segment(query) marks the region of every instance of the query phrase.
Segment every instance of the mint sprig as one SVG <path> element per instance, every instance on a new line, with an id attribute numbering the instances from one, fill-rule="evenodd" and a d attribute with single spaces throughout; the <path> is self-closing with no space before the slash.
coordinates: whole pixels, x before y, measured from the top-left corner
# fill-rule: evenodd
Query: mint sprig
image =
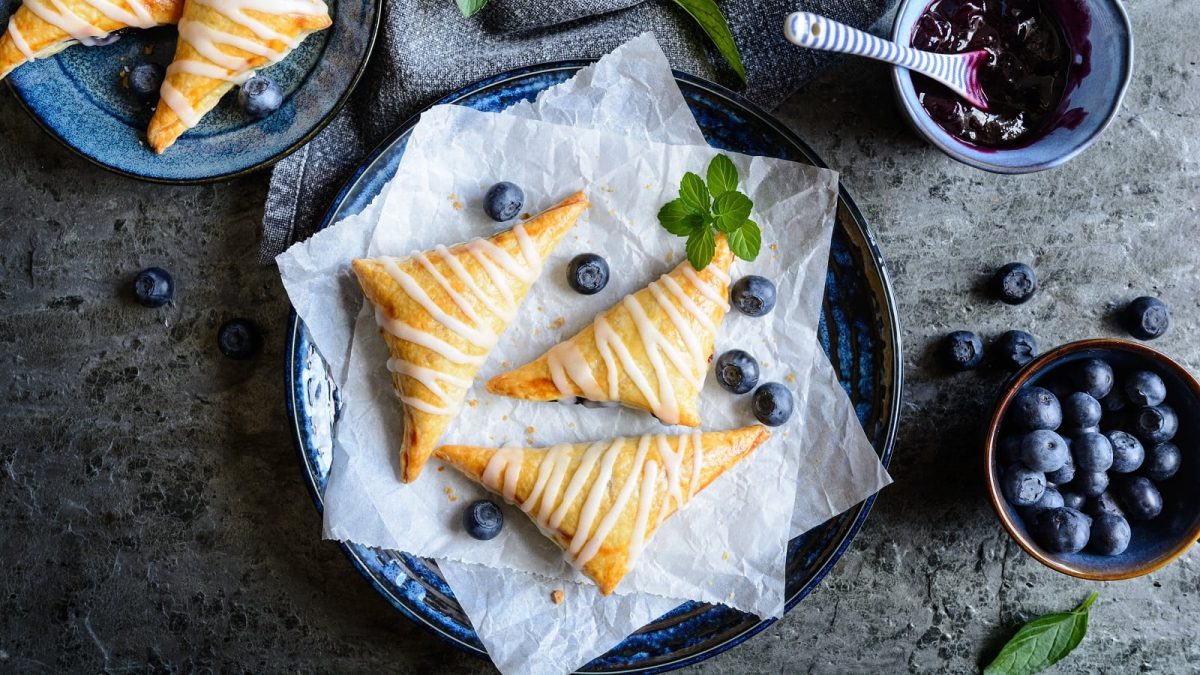
<path id="1" fill-rule="evenodd" d="M 754 260 L 760 252 L 762 240 L 760 226 L 749 218 L 753 209 L 753 203 L 750 198 L 738 190 L 739 175 L 735 165 L 726 155 L 720 154 L 713 158 L 706 171 L 707 182 L 695 173 L 687 172 L 682 178 L 678 198 L 664 205 L 658 213 L 659 223 L 671 234 L 687 238 L 686 251 L 688 259 L 696 270 L 702 270 L 713 260 L 716 247 L 716 232 L 724 233 L 731 250 L 737 257 L 749 261 Z"/>
<path id="2" fill-rule="evenodd" d="M 1028 675 L 1042 671 L 1061 660 L 1079 645 L 1087 631 L 1090 607 L 1099 595 L 1094 591 L 1079 607 L 1069 612 L 1046 615 L 1033 620 L 1021 628 L 984 670 L 984 675 Z"/>
<path id="3" fill-rule="evenodd" d="M 483 8 L 487 4 L 488 0 L 456 0 L 456 3 L 463 17 L 468 18 L 472 16 Z"/>

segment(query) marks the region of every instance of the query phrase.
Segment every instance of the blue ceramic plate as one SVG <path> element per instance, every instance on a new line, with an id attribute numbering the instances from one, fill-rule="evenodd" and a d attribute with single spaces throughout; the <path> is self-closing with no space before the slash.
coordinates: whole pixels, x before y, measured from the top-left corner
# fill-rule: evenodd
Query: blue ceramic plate
<path id="1" fill-rule="evenodd" d="M 110 170 L 136 178 L 165 183 L 196 183 L 228 178 L 271 165 L 304 144 L 321 129 L 343 105 L 364 69 L 378 29 L 382 0 L 327 0 L 334 25 L 310 36 L 290 56 L 260 73 L 275 80 L 285 92 L 285 102 L 278 111 L 259 121 L 241 113 L 231 93 L 195 127 L 185 134 L 162 155 L 156 155 L 145 142 L 145 131 L 155 102 L 142 101 L 125 86 L 123 72 L 144 60 L 168 66 L 174 53 L 177 34 L 173 26 L 126 33 L 114 44 L 103 47 L 72 46 L 52 58 L 25 64 L 8 76 L 8 82 L 25 108 L 48 133 L 82 156 Z M 19 5 L 19 0 L 1 0 L 6 6 L 5 18 Z"/>
<path id="2" fill-rule="evenodd" d="M 872 235 L 843 187 L 828 269 L 824 308 L 819 336 L 857 410 L 859 418 L 885 465 L 889 462 L 898 421 L 901 368 L 898 322 L 888 276 Z M 688 602 L 651 623 L 584 668 L 583 672 L 658 672 L 701 661 L 743 641 L 772 623 L 722 606 Z M 457 646 L 482 657 L 487 657 L 469 622 L 433 562 L 396 552 L 345 544 L 345 553 L 374 587 L 402 613 Z M 286 396 L 304 472 L 317 506 L 320 510 L 330 462 L 331 427 L 338 408 L 337 394 L 304 326 L 292 312 L 285 363 Z M 722 87 L 677 72 L 677 81 L 711 146 L 744 153 L 784 158 L 824 166 L 811 150 L 776 120 Z M 842 554 L 868 515 L 872 498 L 790 542 L 787 569 L 789 610 L 814 588 Z M 548 64 L 514 71 L 477 83 L 439 102 L 460 104 L 487 111 L 499 111 L 566 80 L 589 61 Z M 415 118 L 396 131 L 356 173 L 326 216 L 325 225 L 362 210 L 394 174 Z"/>

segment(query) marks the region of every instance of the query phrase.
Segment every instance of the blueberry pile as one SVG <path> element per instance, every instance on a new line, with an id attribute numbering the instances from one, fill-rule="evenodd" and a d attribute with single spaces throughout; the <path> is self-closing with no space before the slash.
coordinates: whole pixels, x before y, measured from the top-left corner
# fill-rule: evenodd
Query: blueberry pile
<path id="1" fill-rule="evenodd" d="M 1001 470 L 1001 489 L 1007 502 L 1018 509 L 1037 542 L 1054 553 L 1075 553 L 1087 549 L 1099 555 L 1117 555 L 1125 551 L 1132 537 L 1131 522 L 1146 522 L 1161 516 L 1164 500 L 1157 484 L 1170 479 L 1181 469 L 1182 453 L 1173 441 L 1179 428 L 1179 418 L 1167 402 L 1167 386 L 1158 374 L 1149 370 L 1133 371 L 1119 378 L 1111 366 L 1101 359 L 1092 358 L 1064 367 L 1065 377 L 1051 380 L 1047 386 L 1026 386 L 1014 398 L 1004 423 L 1005 436 L 998 442 L 996 460 Z"/>
<path id="2" fill-rule="evenodd" d="M 721 387 L 732 393 L 741 395 L 754 390 L 751 400 L 751 410 L 758 421 L 767 426 L 780 426 L 790 418 L 794 411 L 794 400 L 789 388 L 778 382 L 769 382 L 759 385 L 760 370 L 758 361 L 746 351 L 735 349 L 723 353 L 715 361 L 716 380 Z M 731 305 L 747 316 L 760 317 L 767 315 L 774 309 L 777 301 L 777 289 L 773 282 L 763 276 L 747 275 L 742 277 L 729 288 Z"/>

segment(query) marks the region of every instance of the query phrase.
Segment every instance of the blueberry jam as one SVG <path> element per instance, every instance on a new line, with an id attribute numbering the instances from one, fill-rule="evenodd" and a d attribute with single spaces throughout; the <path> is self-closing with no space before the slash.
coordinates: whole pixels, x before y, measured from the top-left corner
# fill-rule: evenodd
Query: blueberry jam
<path id="1" fill-rule="evenodd" d="M 1071 52 L 1054 17 L 1045 10 L 1040 0 L 934 0 L 917 22 L 912 39 L 912 47 L 938 53 L 962 53 L 984 49 L 989 56 L 980 66 L 979 81 L 989 104 L 988 112 L 973 106 L 940 84 L 914 72 L 913 83 L 922 105 L 930 116 L 951 135 L 974 145 L 996 147 L 1018 145 L 1046 126 L 1064 96 L 1071 58 Z"/>

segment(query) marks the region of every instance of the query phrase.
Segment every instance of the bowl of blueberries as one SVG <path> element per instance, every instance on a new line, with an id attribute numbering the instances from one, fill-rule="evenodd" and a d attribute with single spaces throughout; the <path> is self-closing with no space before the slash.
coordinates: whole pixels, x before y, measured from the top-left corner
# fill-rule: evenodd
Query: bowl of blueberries
<path id="1" fill-rule="evenodd" d="M 1200 458 L 1196 444 L 1200 437 L 1200 384 L 1187 370 L 1161 353 L 1134 341 L 1105 338 L 1068 343 L 1034 358 L 1008 381 L 998 398 L 986 428 L 984 444 L 987 490 L 1002 524 L 1022 548 L 1040 562 L 1057 571 L 1080 578 L 1106 581 L 1137 577 L 1163 567 L 1188 550 L 1200 537 Z"/>

